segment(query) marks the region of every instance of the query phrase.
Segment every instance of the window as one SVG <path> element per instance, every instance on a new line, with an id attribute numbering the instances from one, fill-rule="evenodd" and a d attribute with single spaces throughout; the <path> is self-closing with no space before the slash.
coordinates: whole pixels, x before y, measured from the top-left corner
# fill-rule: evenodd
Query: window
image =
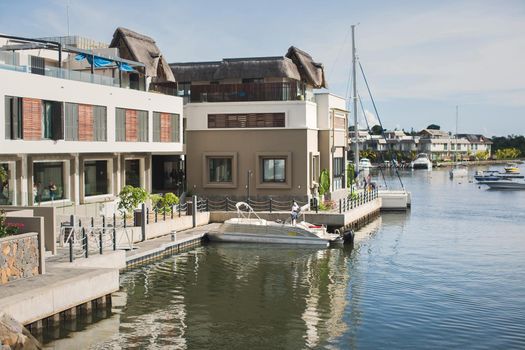
<path id="1" fill-rule="evenodd" d="M 7 176 L 7 179 L 4 181 L 0 181 L 0 205 L 11 205 L 12 203 L 12 185 L 13 177 L 10 172 L 9 165 L 8 163 L 0 163 L 0 168 L 2 168 Z"/>
<path id="2" fill-rule="evenodd" d="M 182 97 L 186 96 L 190 96 L 191 92 L 191 82 L 178 82 L 177 85 L 177 96 L 181 96 Z"/>
<path id="3" fill-rule="evenodd" d="M 209 177 L 208 179 L 209 183 L 232 183 L 232 158 L 228 157 L 229 158 L 218 158 L 212 157 L 214 158 L 208 158 L 208 165 Z"/>
<path id="4" fill-rule="evenodd" d="M 342 157 L 334 157 L 333 160 L 333 189 L 335 190 L 343 188 L 344 176 L 344 158 Z"/>
<path id="5" fill-rule="evenodd" d="M 141 180 L 140 163 L 140 159 L 128 159 L 126 160 L 125 161 L 125 185 L 130 185 L 134 187 L 141 187 L 141 183 L 140 178 Z"/>
<path id="6" fill-rule="evenodd" d="M 262 161 L 263 174 L 262 182 L 277 182 L 281 183 L 286 181 L 286 161 L 284 158 L 280 159 L 271 159 L 263 158 Z"/>
<path id="7" fill-rule="evenodd" d="M 445 143 L 444 146 L 444 150 L 448 150 L 448 144 Z"/>
<path id="8" fill-rule="evenodd" d="M 107 141 L 107 114 L 106 107 L 102 106 L 87 105 L 72 103 L 65 103 L 64 107 L 65 131 L 65 140 L 72 141 Z"/>
<path id="9" fill-rule="evenodd" d="M 117 108 L 116 111 L 116 136 L 115 134 L 116 141 L 139 142 L 148 142 L 148 112 L 145 111 Z"/>
<path id="10" fill-rule="evenodd" d="M 285 113 L 253 113 L 249 114 L 208 114 L 208 128 L 253 128 L 276 127 L 285 127 Z"/>
<path id="11" fill-rule="evenodd" d="M 107 194 L 110 192 L 109 184 L 110 184 L 109 178 L 108 165 L 108 160 L 94 160 L 90 161 L 84 161 L 84 197 L 93 196 Z"/>
<path id="12" fill-rule="evenodd" d="M 23 129 L 22 106 L 22 99 L 18 97 L 5 96 L 5 139 L 23 139 Z"/>
<path id="13" fill-rule="evenodd" d="M 180 142 L 180 115 L 176 114 L 153 112 L 153 142 Z"/>
<path id="14" fill-rule="evenodd" d="M 64 189 L 64 162 L 37 162 L 33 163 L 34 189 L 33 187 L 34 203 L 64 199 L 65 198 Z"/>
<path id="15" fill-rule="evenodd" d="M 54 101 L 43 101 L 42 118 L 42 139 L 48 139 L 57 140 L 63 138 L 62 123 L 62 103 Z"/>

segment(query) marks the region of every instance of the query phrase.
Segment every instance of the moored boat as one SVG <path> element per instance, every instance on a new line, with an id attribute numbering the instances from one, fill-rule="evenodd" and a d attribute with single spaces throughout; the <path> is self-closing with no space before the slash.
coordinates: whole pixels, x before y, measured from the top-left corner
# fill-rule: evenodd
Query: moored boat
<path id="1" fill-rule="evenodd" d="M 465 164 L 458 164 L 452 169 L 451 169 L 449 173 L 451 179 L 452 178 L 467 177 L 468 175 L 468 170 Z"/>
<path id="2" fill-rule="evenodd" d="M 487 185 L 490 189 L 511 190 L 525 190 L 525 182 L 511 181 L 513 180 L 507 179 L 509 180 L 488 181 L 484 181 L 480 182 L 480 184 Z"/>
<path id="3" fill-rule="evenodd" d="M 345 242 L 345 237 L 336 233 L 328 233 L 325 226 L 321 225 L 316 225 L 303 221 L 299 222 L 293 226 L 289 221 L 283 222 L 273 221 L 262 219 L 255 213 L 250 205 L 244 202 L 239 202 L 236 204 L 237 212 L 237 217 L 225 221 L 216 231 L 208 233 L 208 238 L 212 241 L 225 242 L 268 243 L 329 246 L 331 244 L 339 244 Z M 300 209 L 305 210 L 308 204 Z M 346 238 L 351 240 L 350 233 Z"/>
<path id="4" fill-rule="evenodd" d="M 518 167 L 517 163 L 508 163 L 504 168 L 504 169 L 506 173 L 515 174 L 519 174 L 520 172 L 519 168 Z"/>
<path id="5" fill-rule="evenodd" d="M 419 153 L 416 158 L 411 163 L 411 168 L 414 169 L 424 169 L 431 170 L 432 168 L 432 163 L 426 153 Z"/>

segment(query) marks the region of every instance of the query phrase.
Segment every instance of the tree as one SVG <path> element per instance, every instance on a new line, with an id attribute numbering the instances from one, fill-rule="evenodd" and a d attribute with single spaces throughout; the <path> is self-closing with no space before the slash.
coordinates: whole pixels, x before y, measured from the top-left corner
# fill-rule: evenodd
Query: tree
<path id="1" fill-rule="evenodd" d="M 505 148 L 503 149 L 498 149 L 495 154 L 496 158 L 501 160 L 502 159 L 515 159 L 519 157 L 521 153 L 519 149 L 515 148 Z"/>
<path id="2" fill-rule="evenodd" d="M 3 167 L 1 165 L 0 168 L 0 184 L 3 184 L 7 179 L 7 173 Z"/>
<path id="3" fill-rule="evenodd" d="M 371 129 L 371 134 L 374 135 L 380 135 L 382 134 L 384 130 L 383 129 L 380 125 L 374 125 Z"/>
<path id="4" fill-rule="evenodd" d="M 429 124 L 431 125 L 427 126 L 427 129 L 436 130 L 440 130 L 440 126 L 435 124 Z"/>

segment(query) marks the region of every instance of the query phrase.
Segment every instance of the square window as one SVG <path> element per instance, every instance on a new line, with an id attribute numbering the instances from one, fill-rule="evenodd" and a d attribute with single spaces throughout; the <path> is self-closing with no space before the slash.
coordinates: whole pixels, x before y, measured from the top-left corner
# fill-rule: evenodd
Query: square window
<path id="1" fill-rule="evenodd" d="M 86 197 L 91 196 L 102 195 L 110 193 L 110 175 L 108 171 L 108 161 L 104 160 L 95 160 L 91 161 L 84 161 L 84 192 Z"/>
<path id="2" fill-rule="evenodd" d="M 232 157 L 222 158 L 215 157 L 211 158 L 211 156 L 208 160 L 208 172 L 209 176 L 208 181 L 210 183 L 229 183 L 233 182 L 232 177 Z"/>
<path id="3" fill-rule="evenodd" d="M 262 159 L 263 171 L 263 177 L 262 182 L 286 182 L 286 162 L 284 158 L 278 159 L 274 159 L 264 158 Z"/>

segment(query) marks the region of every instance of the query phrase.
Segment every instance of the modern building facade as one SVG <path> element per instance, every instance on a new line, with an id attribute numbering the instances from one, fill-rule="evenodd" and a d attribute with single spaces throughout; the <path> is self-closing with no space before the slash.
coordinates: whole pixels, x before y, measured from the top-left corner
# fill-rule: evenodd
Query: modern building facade
<path id="1" fill-rule="evenodd" d="M 187 125 L 187 167 L 188 189 L 194 194 L 241 199 L 267 197 L 305 200 L 317 194 L 321 169 L 328 169 L 331 175 L 331 191 L 345 188 L 344 176 L 346 163 L 347 129 L 347 113 L 344 99 L 327 93 L 315 94 L 313 89 L 326 87 L 322 65 L 313 61 L 310 55 L 292 46 L 285 56 L 226 59 L 215 62 L 175 63 L 170 65 L 179 84 L 179 94 L 185 98 L 184 114 Z"/>
<path id="2" fill-rule="evenodd" d="M 115 33 L 112 45 L 85 47 L 89 40 L 77 40 L 85 45 L 81 48 L 74 45 L 76 40 L 63 38 L 38 40 L 0 36 L 0 165 L 8 171 L 8 178 L 0 190 L 0 203 L 18 205 L 68 205 L 112 201 L 125 185 L 141 186 L 152 192 L 180 191 L 184 182 L 182 113 L 183 109 L 182 98 L 150 91 L 150 86 L 163 81 L 168 85 L 176 83 L 170 70 L 162 69 L 162 56 L 150 48 L 156 47 L 152 39 L 119 27 Z"/>

